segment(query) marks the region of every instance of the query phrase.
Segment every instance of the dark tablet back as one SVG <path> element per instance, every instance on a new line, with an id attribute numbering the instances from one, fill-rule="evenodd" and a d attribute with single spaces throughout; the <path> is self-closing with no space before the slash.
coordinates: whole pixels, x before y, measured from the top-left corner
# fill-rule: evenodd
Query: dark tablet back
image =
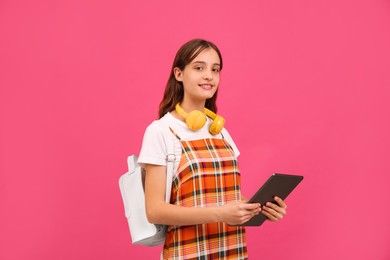
<path id="1" fill-rule="evenodd" d="M 263 206 L 267 202 L 276 203 L 273 198 L 277 196 L 284 200 L 285 200 L 292 191 L 302 180 L 303 176 L 294 175 L 286 174 L 282 174 L 274 173 L 264 184 L 249 201 L 249 203 L 259 203 Z M 242 225 L 244 226 L 258 226 L 262 224 L 267 218 L 266 216 L 261 213 L 255 216 L 250 220 Z"/>

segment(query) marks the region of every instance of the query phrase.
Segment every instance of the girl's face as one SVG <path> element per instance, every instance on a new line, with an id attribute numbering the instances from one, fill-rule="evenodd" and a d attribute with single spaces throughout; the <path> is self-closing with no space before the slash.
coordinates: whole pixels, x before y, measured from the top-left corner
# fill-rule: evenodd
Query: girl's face
<path id="1" fill-rule="evenodd" d="M 184 89 L 184 94 L 183 101 L 189 99 L 193 101 L 201 101 L 205 102 L 205 100 L 211 98 L 215 93 L 219 85 L 220 77 L 220 60 L 218 55 L 216 51 L 211 48 L 207 48 L 202 51 L 198 56 L 194 58 L 192 62 L 185 66 L 184 70 L 180 70 L 179 68 L 175 68 L 174 71 L 176 79 L 177 80 L 183 83 Z"/>

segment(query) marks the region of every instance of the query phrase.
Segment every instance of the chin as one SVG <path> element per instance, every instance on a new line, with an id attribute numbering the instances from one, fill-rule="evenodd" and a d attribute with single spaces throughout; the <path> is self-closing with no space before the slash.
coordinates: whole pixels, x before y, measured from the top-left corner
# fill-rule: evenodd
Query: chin
<path id="1" fill-rule="evenodd" d="M 204 99 L 206 99 L 204 100 L 211 99 L 214 95 L 214 94 L 212 95 L 208 95 L 201 98 Z"/>
<path id="2" fill-rule="evenodd" d="M 206 99 L 210 99 L 211 98 L 215 95 L 216 91 L 211 91 L 213 92 L 205 93 L 201 96 Z"/>

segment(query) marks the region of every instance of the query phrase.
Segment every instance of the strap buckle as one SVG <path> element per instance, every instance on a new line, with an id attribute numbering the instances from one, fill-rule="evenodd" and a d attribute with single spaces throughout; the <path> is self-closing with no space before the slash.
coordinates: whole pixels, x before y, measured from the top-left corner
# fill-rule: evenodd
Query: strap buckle
<path id="1" fill-rule="evenodd" d="M 174 162 L 176 158 L 175 154 L 168 154 L 167 157 L 167 161 L 170 162 Z"/>

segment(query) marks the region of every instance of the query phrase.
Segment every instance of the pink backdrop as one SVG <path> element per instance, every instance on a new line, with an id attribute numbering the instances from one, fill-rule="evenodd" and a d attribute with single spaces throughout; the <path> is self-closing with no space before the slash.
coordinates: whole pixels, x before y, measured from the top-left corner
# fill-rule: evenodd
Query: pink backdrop
<path id="1" fill-rule="evenodd" d="M 389 159 L 390 105 L 390 3 L 384 0 L 348 0 L 244 1 L 239 4 L 227 1 L 121 1 L 93 0 L 44 1 L 2 0 L 0 7 L 0 260 L 37 259 L 157 259 L 161 248 L 149 248 L 131 245 L 118 186 L 118 177 L 126 171 L 126 156 L 139 151 L 144 129 L 156 116 L 157 109 L 175 52 L 181 44 L 192 38 L 201 37 L 214 41 L 221 48 L 225 63 L 220 87 L 219 112 L 227 118 L 227 126 L 241 151 L 240 161 L 244 193 L 250 197 L 272 172 L 303 174 L 306 178 L 288 200 L 288 216 L 280 223 L 267 223 L 259 228 L 248 228 L 248 250 L 252 259 L 390 259 Z"/>

